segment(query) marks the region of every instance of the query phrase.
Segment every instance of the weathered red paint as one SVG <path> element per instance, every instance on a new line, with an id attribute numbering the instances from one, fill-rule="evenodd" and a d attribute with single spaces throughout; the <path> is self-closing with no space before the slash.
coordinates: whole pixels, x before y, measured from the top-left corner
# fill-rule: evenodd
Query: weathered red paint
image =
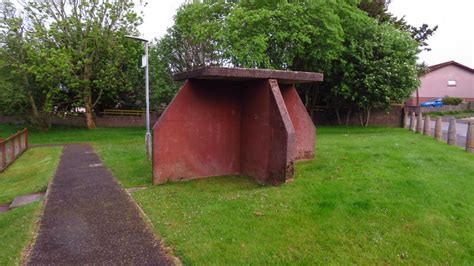
<path id="1" fill-rule="evenodd" d="M 294 85 L 285 85 L 281 84 L 280 86 L 284 101 L 292 122 L 295 129 L 295 135 L 296 147 L 294 156 L 296 160 L 308 160 L 314 158 L 314 149 L 316 142 L 316 128 L 297 92 Z"/>
<path id="2" fill-rule="evenodd" d="M 230 83 L 189 80 L 183 86 L 153 128 L 153 175 L 155 184 L 178 180 L 221 175 L 240 174 L 240 90 Z"/>
<path id="3" fill-rule="evenodd" d="M 293 177 L 293 162 L 292 154 L 294 147 L 294 129 L 290 119 L 276 81 L 274 80 L 264 80 L 251 83 L 249 87 L 243 90 L 242 101 L 241 142 L 241 174 L 253 177 L 262 183 L 277 184 L 282 183 Z"/>
<path id="4" fill-rule="evenodd" d="M 224 175 L 242 175 L 251 176 L 261 183 L 276 185 L 286 182 L 293 177 L 295 160 L 314 158 L 315 129 L 293 85 L 280 84 L 277 79 L 251 78 L 235 80 L 216 79 L 214 75 L 211 79 L 188 79 L 153 128 L 153 183 L 158 184 L 173 181 Z"/>

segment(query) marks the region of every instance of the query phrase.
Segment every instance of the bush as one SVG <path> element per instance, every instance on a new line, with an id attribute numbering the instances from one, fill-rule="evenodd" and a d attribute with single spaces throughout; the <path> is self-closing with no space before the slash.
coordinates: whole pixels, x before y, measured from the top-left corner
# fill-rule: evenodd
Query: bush
<path id="1" fill-rule="evenodd" d="M 443 98 L 443 104 L 448 105 L 458 105 L 462 103 L 463 101 L 463 99 L 462 98 L 452 97 L 447 97 Z"/>

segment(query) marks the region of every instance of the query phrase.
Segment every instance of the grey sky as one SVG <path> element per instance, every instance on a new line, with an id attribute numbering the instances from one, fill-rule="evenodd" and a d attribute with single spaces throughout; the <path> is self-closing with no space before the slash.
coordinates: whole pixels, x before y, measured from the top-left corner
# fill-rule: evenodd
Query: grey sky
<path id="1" fill-rule="evenodd" d="M 454 60 L 473 68 L 474 68 L 474 34 L 472 29 L 474 26 L 474 0 L 393 0 L 389 7 L 389 11 L 400 17 L 405 15 L 408 22 L 415 25 L 420 25 L 427 22 L 430 26 L 438 25 L 439 29 L 429 42 L 432 51 L 420 54 L 420 61 L 425 61 L 429 65 L 435 64 L 447 61 Z M 148 6 L 143 8 L 144 14 L 144 25 L 140 26 L 140 30 L 144 36 L 151 39 L 157 37 L 161 37 L 166 33 L 166 29 L 173 25 L 173 17 L 177 9 L 185 0 L 149 0 Z"/>
<path id="2" fill-rule="evenodd" d="M 405 15 L 408 22 L 415 25 L 420 25 L 424 23 L 431 25 L 438 25 L 439 28 L 435 34 L 429 41 L 432 51 L 426 53 L 422 53 L 420 57 L 430 65 L 452 60 L 459 62 L 468 66 L 474 69 L 474 0 L 469 0 L 393 0 L 389 7 L 389 11 L 400 17 Z"/>

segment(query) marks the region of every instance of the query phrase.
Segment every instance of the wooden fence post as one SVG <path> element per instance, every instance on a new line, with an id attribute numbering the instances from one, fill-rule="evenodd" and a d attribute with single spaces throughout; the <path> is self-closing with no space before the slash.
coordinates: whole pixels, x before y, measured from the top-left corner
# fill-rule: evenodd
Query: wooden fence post
<path id="1" fill-rule="evenodd" d="M 10 140 L 11 152 L 11 162 L 15 161 L 16 157 L 15 152 L 15 142 L 14 144 L 15 137 L 14 137 Z"/>
<path id="2" fill-rule="evenodd" d="M 24 130 L 25 134 L 24 132 L 25 147 L 25 150 L 28 149 L 28 129 L 25 128 Z"/>
<path id="3" fill-rule="evenodd" d="M 7 143 L 3 142 L 1 143 L 0 144 L 0 150 L 1 148 L 0 152 L 2 155 L 2 161 L 0 162 L 1 166 L 0 169 L 3 169 L 6 165 L 6 155 L 7 157 L 6 150 L 6 144 Z"/>

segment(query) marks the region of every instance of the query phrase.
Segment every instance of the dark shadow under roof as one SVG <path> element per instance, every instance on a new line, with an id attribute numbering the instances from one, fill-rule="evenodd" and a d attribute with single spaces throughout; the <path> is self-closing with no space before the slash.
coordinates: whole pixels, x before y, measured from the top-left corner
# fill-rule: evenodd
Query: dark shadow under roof
<path id="1" fill-rule="evenodd" d="M 261 69 L 235 68 L 216 67 L 206 67 L 180 73 L 174 75 L 174 81 L 180 81 L 188 79 L 222 80 L 240 81 L 244 81 L 262 79 L 276 79 L 280 83 L 291 84 L 302 83 L 319 82 L 324 80 L 324 76 L 322 73 L 310 72 L 288 71 L 277 70 Z"/>

